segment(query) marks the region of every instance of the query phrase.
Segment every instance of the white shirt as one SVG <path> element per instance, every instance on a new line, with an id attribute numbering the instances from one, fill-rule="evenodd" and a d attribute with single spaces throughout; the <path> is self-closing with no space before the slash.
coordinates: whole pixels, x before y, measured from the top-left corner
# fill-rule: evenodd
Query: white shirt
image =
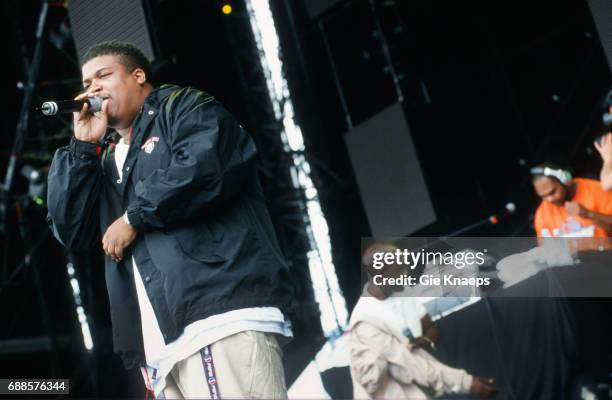
<path id="1" fill-rule="evenodd" d="M 148 377 L 152 383 L 151 387 L 156 395 L 160 395 L 165 387 L 165 379 L 176 363 L 187 358 L 205 346 L 229 336 L 247 330 L 251 330 L 277 334 L 287 337 L 292 337 L 290 321 L 286 320 L 280 310 L 274 307 L 262 307 L 239 309 L 212 316 L 205 319 L 196 321 L 188 325 L 176 340 L 166 345 L 134 258 L 132 256 L 133 270 L 141 316 L 144 347 L 147 364 L 147 372 L 142 375 Z M 122 138 L 116 146 L 115 151 L 115 160 L 120 179 L 122 179 L 122 169 L 130 146 Z"/>

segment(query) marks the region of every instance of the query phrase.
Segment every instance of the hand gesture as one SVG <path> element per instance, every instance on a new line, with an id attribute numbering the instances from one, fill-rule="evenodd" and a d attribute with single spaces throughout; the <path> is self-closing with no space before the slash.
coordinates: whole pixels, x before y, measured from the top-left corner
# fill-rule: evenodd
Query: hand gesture
<path id="1" fill-rule="evenodd" d="M 410 343 L 411 344 L 411 348 L 409 349 L 413 350 L 419 348 L 424 348 L 431 347 L 432 342 L 427 338 L 423 336 L 419 336 L 419 337 L 412 339 Z"/>
<path id="2" fill-rule="evenodd" d="M 79 140 L 94 143 L 98 143 L 103 137 L 107 129 L 108 123 L 108 116 L 107 111 L 108 105 L 108 101 L 106 98 L 102 103 L 101 110 L 94 114 L 89 113 L 89 104 L 85 103 L 81 111 L 73 113 L 74 129 L 75 137 Z M 90 96 L 86 92 L 75 97 L 75 100 L 81 100 Z"/>
<path id="3" fill-rule="evenodd" d="M 566 210 L 569 215 L 575 217 L 588 218 L 588 214 L 587 209 L 583 207 L 580 203 L 576 202 L 566 202 L 565 205 Z"/>
<path id="4" fill-rule="evenodd" d="M 126 248 L 135 240 L 137 233 L 131 225 L 127 224 L 122 216 L 109 226 L 104 235 L 102 241 L 104 251 L 108 255 L 116 262 L 121 261 L 123 258 L 124 249 Z"/>
<path id="5" fill-rule="evenodd" d="M 491 397 L 497 393 L 498 389 L 494 386 L 495 382 L 493 378 L 486 379 L 478 377 L 473 377 L 472 386 L 471 384 L 470 393 L 477 396 L 481 399 L 485 399 Z"/>
<path id="6" fill-rule="evenodd" d="M 612 162 L 612 133 L 608 133 L 601 138 L 601 140 L 595 142 L 594 145 L 600 154 L 604 162 Z"/>

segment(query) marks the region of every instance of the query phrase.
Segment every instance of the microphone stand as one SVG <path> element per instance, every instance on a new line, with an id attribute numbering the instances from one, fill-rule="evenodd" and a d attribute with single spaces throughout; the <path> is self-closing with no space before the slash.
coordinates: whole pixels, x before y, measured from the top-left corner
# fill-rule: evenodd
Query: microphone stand
<path id="1" fill-rule="evenodd" d="M 477 221 L 461 228 L 452 232 L 442 236 L 438 236 L 434 241 L 424 246 L 427 248 L 439 243 L 444 243 L 445 240 L 454 237 L 456 237 L 462 234 L 478 227 L 486 224 L 497 225 L 500 220 L 511 214 L 516 210 L 513 209 L 506 209 L 506 212 L 498 216 L 497 214 L 492 215 Z"/>
<path id="2" fill-rule="evenodd" d="M 439 236 L 432 241 L 417 247 L 421 249 L 427 249 L 443 244 L 447 246 L 449 245 L 445 240 L 458 236 L 479 226 L 489 223 L 492 225 L 497 225 L 500 220 L 513 213 L 516 208 L 513 203 L 509 203 L 506 207 L 505 213 L 497 215 L 495 214 L 477 221 L 450 233 L 444 236 Z M 420 273 L 423 273 L 425 266 L 423 262 L 420 267 Z M 408 248 L 413 246 L 402 246 L 400 243 L 399 248 L 403 247 Z M 416 250 L 418 248 L 412 248 Z"/>
<path id="3" fill-rule="evenodd" d="M 466 226 L 441 237 L 442 238 L 446 238 L 455 237 L 478 227 L 484 225 L 488 223 L 495 226 L 498 222 L 498 217 L 495 215 L 490 216 L 470 224 Z"/>

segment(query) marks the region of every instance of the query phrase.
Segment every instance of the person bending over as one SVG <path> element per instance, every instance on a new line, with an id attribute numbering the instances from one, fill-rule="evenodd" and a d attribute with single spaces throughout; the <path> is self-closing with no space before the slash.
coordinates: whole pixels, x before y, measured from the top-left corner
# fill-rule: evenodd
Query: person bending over
<path id="1" fill-rule="evenodd" d="M 364 253 L 363 266 L 369 278 L 363 293 L 351 314 L 349 326 L 349 343 L 351 374 L 353 381 L 354 399 L 426 399 L 446 393 L 469 393 L 482 398 L 490 397 L 496 393 L 493 379 L 485 379 L 473 376 L 461 369 L 452 368 L 440 362 L 425 349 L 432 348 L 437 341 L 437 329 L 421 303 L 416 298 L 395 296 L 392 294 L 403 290 L 403 286 L 377 286 L 372 283 L 373 274 L 382 274 L 387 277 L 395 277 L 402 273 L 402 268 L 396 265 L 385 266 L 382 270 L 374 270 L 371 265 L 374 252 L 393 252 L 398 249 L 395 245 L 376 244 L 369 247 Z"/>

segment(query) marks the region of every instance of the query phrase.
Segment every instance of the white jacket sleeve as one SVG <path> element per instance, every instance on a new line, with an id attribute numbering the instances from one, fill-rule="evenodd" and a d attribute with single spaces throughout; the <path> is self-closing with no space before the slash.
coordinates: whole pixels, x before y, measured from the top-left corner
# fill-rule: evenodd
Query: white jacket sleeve
<path id="1" fill-rule="evenodd" d="M 387 368 L 387 362 L 384 355 L 384 349 L 391 345 L 391 341 L 392 337 L 365 323 L 358 323 L 351 331 L 349 335 L 349 341 L 351 370 L 354 380 L 358 383 L 371 395 L 378 391 L 388 373 Z"/>
<path id="2" fill-rule="evenodd" d="M 449 367 L 441 363 L 423 350 L 410 351 L 405 345 L 391 335 L 367 323 L 362 322 L 355 325 L 351 331 L 350 336 L 351 367 L 354 378 L 370 394 L 374 394 L 381 386 L 389 374 L 394 379 L 404 384 L 415 384 L 432 389 L 439 393 L 468 393 L 472 383 L 472 378 L 466 371 Z"/>

